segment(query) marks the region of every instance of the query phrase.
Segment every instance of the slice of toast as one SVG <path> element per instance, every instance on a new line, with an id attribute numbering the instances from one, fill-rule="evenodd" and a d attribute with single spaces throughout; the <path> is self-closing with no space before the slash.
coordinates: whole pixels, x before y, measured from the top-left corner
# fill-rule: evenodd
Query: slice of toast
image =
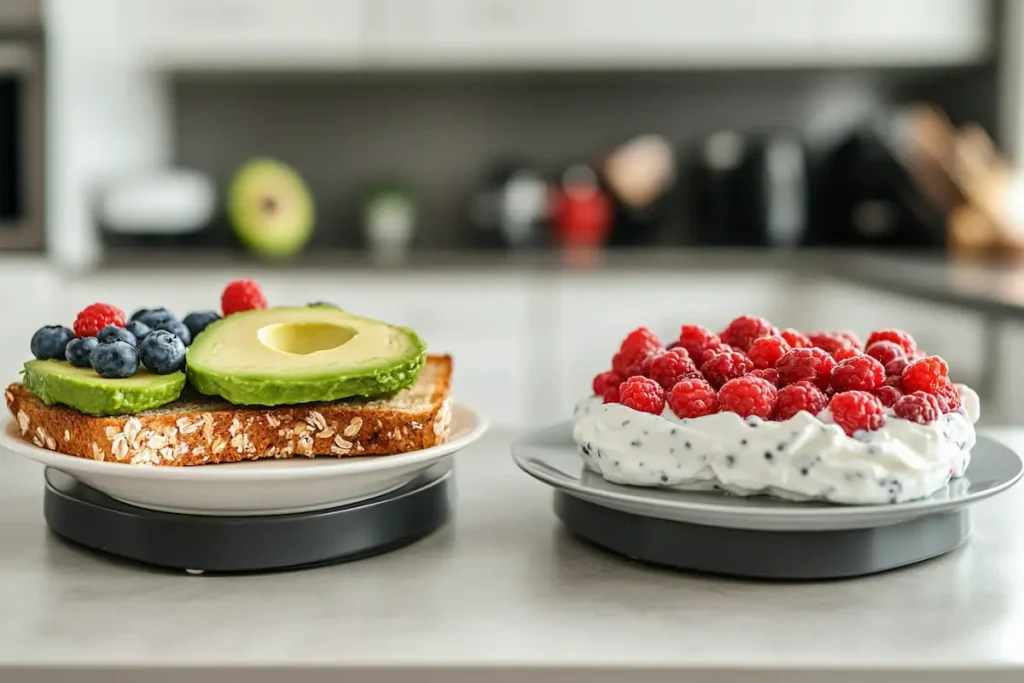
<path id="1" fill-rule="evenodd" d="M 43 448 L 78 457 L 122 463 L 167 466 L 185 466 L 299 456 L 385 456 L 418 450 L 445 443 L 451 422 L 450 391 L 452 360 L 449 356 L 429 356 L 413 387 L 384 400 L 348 399 L 334 402 L 268 407 L 237 406 L 212 397 L 184 395 L 170 404 L 134 415 L 93 417 L 63 406 L 48 406 L 19 383 L 11 384 L 5 392 L 6 403 L 24 438 Z"/>

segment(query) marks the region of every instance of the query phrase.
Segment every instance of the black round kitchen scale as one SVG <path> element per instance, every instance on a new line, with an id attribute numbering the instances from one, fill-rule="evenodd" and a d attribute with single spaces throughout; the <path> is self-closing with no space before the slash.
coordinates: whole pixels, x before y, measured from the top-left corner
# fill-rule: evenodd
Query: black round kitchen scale
<path id="1" fill-rule="evenodd" d="M 668 568 L 760 580 L 827 580 L 858 577 L 915 565 L 947 554 L 966 544 L 971 534 L 971 506 L 1009 489 L 1024 477 L 1024 462 L 1011 448 L 989 437 L 978 435 L 965 475 L 952 480 L 928 498 L 888 504 L 862 505 L 835 505 L 823 502 L 792 502 L 765 496 L 734 496 L 712 491 L 681 491 L 648 486 L 623 486 L 607 480 L 581 457 L 569 424 L 561 423 L 526 434 L 512 445 L 514 462 L 529 475 L 554 488 L 554 513 L 572 535 L 600 548 L 639 561 Z"/>
<path id="2" fill-rule="evenodd" d="M 554 506 L 556 515 L 572 533 L 598 546 L 642 562 L 706 573 L 765 580 L 822 580 L 858 577 L 912 565 L 943 555 L 958 548 L 968 540 L 971 530 L 969 510 L 964 509 L 923 516 L 905 522 L 881 527 L 824 531 L 771 531 L 715 527 L 648 517 L 610 508 L 556 490 Z"/>
<path id="3" fill-rule="evenodd" d="M 58 536 L 86 548 L 141 563 L 193 573 L 229 573 L 289 570 L 351 561 L 389 552 L 421 539 L 441 527 L 449 519 L 454 493 L 454 477 L 450 462 L 443 462 L 428 470 L 402 488 L 372 499 L 325 510 L 268 516 L 205 516 L 160 512 L 129 505 L 105 495 L 62 472 L 48 468 L 45 472 L 44 516 L 48 525 Z"/>

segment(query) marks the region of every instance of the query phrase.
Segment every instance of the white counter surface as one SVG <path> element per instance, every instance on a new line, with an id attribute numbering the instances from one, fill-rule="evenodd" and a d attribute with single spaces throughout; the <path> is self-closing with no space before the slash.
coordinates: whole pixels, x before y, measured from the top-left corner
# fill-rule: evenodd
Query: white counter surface
<path id="1" fill-rule="evenodd" d="M 456 520 L 436 535 L 389 555 L 351 564 L 293 573 L 236 577 L 198 577 L 139 568 L 72 548 L 48 533 L 41 514 L 41 468 L 8 455 L 0 456 L 0 681 L 205 681 L 226 676 L 226 667 L 259 667 L 234 681 L 385 680 L 423 681 L 604 680 L 813 681 L 827 677 L 831 681 L 1021 681 L 1024 671 L 1024 485 L 975 508 L 973 537 L 967 546 L 948 556 L 911 568 L 863 579 L 817 583 L 757 583 L 681 574 L 645 566 L 598 551 L 564 534 L 552 514 L 550 490 L 516 470 L 507 451 L 512 432 L 495 431 L 460 456 Z M 992 434 L 1019 449 L 1024 448 L 1024 430 Z M 364 675 L 341 679 L 338 672 L 358 670 Z"/>

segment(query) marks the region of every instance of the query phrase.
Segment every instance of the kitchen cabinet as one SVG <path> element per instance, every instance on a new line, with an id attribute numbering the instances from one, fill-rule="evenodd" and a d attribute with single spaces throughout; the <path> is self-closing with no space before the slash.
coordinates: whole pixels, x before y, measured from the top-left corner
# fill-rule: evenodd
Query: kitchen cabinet
<path id="1" fill-rule="evenodd" d="M 986 57 L 992 40 L 989 3 L 972 0 L 715 0 L 636 0 L 626 3 L 615 0 L 290 0 L 145 0 L 137 4 L 138 45 L 146 62 L 159 68 L 316 69 L 451 69 L 746 68 L 875 64 L 891 62 L 904 65 L 972 62 Z"/>
<path id="2" fill-rule="evenodd" d="M 361 2 L 356 0 L 171 0 L 141 0 L 132 8 L 135 12 L 136 38 L 144 61 L 164 67 L 207 68 L 340 68 L 353 65 L 358 51 Z"/>
<path id="3" fill-rule="evenodd" d="M 615 0 L 555 0 L 547 3 L 516 0 L 383 0 L 373 3 L 375 10 L 365 33 L 365 59 L 371 65 L 503 67 L 508 66 L 612 67 L 721 64 L 738 65 L 761 61 L 788 61 L 810 53 L 814 36 L 812 23 L 814 0 L 776 0 L 768 4 L 757 0 L 722 0 L 711 3 L 698 0 L 635 0 L 626 4 Z"/>
<path id="4" fill-rule="evenodd" d="M 819 7 L 820 19 L 820 58 L 827 62 L 855 62 L 868 65 L 941 64 L 978 61 L 988 56 L 992 47 L 992 3 L 966 0 L 821 0 Z"/>
<path id="5" fill-rule="evenodd" d="M 631 0 L 552 0 L 547 2 L 516 0 L 381 0 L 372 2 L 374 9 L 362 41 L 366 64 L 414 67 L 470 66 L 474 68 L 547 66 L 573 68 L 672 67 L 692 68 L 845 65 L 895 63 L 907 65 L 975 61 L 986 56 L 991 41 L 988 4 L 971 0 L 771 0 Z"/>

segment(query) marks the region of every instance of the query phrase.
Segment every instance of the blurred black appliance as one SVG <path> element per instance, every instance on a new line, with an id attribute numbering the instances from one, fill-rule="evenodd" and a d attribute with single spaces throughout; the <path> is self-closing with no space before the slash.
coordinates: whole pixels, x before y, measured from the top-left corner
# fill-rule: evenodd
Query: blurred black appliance
<path id="1" fill-rule="evenodd" d="M 548 223 L 550 215 L 550 183 L 542 172 L 530 163 L 517 160 L 503 159 L 492 164 L 484 173 L 480 183 L 472 192 L 467 210 L 470 243 L 477 247 L 522 249 L 543 246 L 548 242 Z"/>
<path id="2" fill-rule="evenodd" d="M 43 35 L 40 3 L 36 0 L 3 0 L 0 4 L 0 249 L 36 250 L 44 248 L 43 211 L 44 178 L 43 173 L 44 102 L 43 65 Z"/>
<path id="3" fill-rule="evenodd" d="M 786 133 L 754 135 L 733 131 L 718 131 L 703 139 L 693 152 L 693 160 L 689 167 L 689 194 L 694 242 L 704 245 L 793 247 L 803 243 L 808 225 L 808 180 L 806 147 L 797 135 Z"/>
<path id="4" fill-rule="evenodd" d="M 819 246 L 859 246 L 873 248 L 927 249 L 944 247 L 947 240 L 947 214 L 928 194 L 913 166 L 914 159 L 910 152 L 914 144 L 911 137 L 919 133 L 908 126 L 908 119 L 900 114 L 891 114 L 864 125 L 848 134 L 837 147 L 824 157 L 816 178 L 813 228 L 808 243 Z"/>
<path id="5" fill-rule="evenodd" d="M 671 214 L 670 208 L 677 175 L 675 151 L 666 139 L 657 135 L 640 135 L 629 140 L 611 151 L 604 160 L 600 169 L 603 183 L 613 203 L 613 228 L 609 241 L 612 246 L 649 246 L 660 242 L 670 226 Z"/>

